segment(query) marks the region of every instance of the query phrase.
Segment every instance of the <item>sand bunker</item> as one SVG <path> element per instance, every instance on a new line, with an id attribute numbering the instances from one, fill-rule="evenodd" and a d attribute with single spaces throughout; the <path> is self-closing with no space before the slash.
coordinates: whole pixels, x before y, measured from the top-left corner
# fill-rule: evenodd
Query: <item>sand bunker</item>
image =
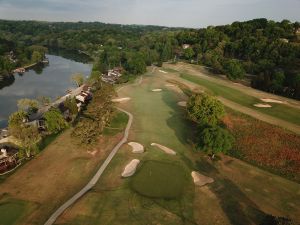
<path id="1" fill-rule="evenodd" d="M 167 74 L 167 72 L 162 70 L 159 70 L 159 72 L 166 74 Z"/>
<path id="2" fill-rule="evenodd" d="M 274 99 L 262 98 L 261 101 L 268 103 L 276 103 L 281 104 L 284 102 L 279 100 Z"/>
<path id="3" fill-rule="evenodd" d="M 272 106 L 268 104 L 254 104 L 255 107 L 262 108 L 271 108 Z"/>
<path id="4" fill-rule="evenodd" d="M 175 87 L 175 85 L 171 84 L 167 84 L 164 86 L 169 87 Z"/>
<path id="5" fill-rule="evenodd" d="M 122 177 L 129 177 L 133 175 L 136 171 L 137 166 L 140 162 L 141 161 L 137 159 L 133 159 L 129 164 L 127 164 L 122 174 Z"/>
<path id="6" fill-rule="evenodd" d="M 112 98 L 112 102 L 118 103 L 123 102 L 129 101 L 131 99 L 128 97 L 123 98 L 113 99 Z"/>
<path id="7" fill-rule="evenodd" d="M 192 177 L 194 181 L 194 184 L 197 186 L 203 186 L 207 184 L 213 183 L 214 181 L 214 179 L 203 175 L 195 171 L 194 170 L 191 174 Z"/>
<path id="8" fill-rule="evenodd" d="M 99 152 L 96 150 L 92 151 L 87 151 L 87 153 L 93 156 L 94 156 Z"/>
<path id="9" fill-rule="evenodd" d="M 186 101 L 182 101 L 177 103 L 179 106 L 186 107 L 187 106 L 187 102 Z"/>
<path id="10" fill-rule="evenodd" d="M 153 89 L 152 92 L 161 92 L 163 90 L 161 89 Z"/>
<path id="11" fill-rule="evenodd" d="M 130 142 L 127 144 L 131 146 L 133 150 L 131 151 L 134 153 L 143 153 L 144 151 L 144 146 L 138 143 L 134 142 Z"/>
<path id="12" fill-rule="evenodd" d="M 156 143 L 152 143 L 151 146 L 155 146 L 159 148 L 166 153 L 172 155 L 176 155 L 176 152 L 173 150 L 169 148 L 162 145 Z"/>

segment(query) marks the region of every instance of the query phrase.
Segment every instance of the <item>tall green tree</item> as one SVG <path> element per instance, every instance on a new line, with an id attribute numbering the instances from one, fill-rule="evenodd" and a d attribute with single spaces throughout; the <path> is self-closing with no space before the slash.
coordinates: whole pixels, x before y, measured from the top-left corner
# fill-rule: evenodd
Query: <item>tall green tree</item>
<path id="1" fill-rule="evenodd" d="M 190 98 L 187 104 L 187 110 L 189 118 L 195 122 L 202 126 L 208 125 L 212 126 L 217 125 L 219 121 L 225 114 L 224 108 L 221 102 L 214 97 L 211 96 L 203 93 L 204 94 L 193 94 Z"/>
<path id="2" fill-rule="evenodd" d="M 200 132 L 199 137 L 198 147 L 203 150 L 208 154 L 209 154 L 214 158 L 216 154 L 221 153 L 225 153 L 232 148 L 232 146 L 234 139 L 232 135 L 227 131 L 224 129 L 217 126 L 213 126 L 215 127 L 208 127 L 204 129 Z"/>
<path id="3" fill-rule="evenodd" d="M 68 125 L 64 118 L 58 109 L 52 108 L 44 114 L 45 122 L 47 131 L 48 131 L 55 134 L 58 133 L 64 129 L 68 127 Z"/>

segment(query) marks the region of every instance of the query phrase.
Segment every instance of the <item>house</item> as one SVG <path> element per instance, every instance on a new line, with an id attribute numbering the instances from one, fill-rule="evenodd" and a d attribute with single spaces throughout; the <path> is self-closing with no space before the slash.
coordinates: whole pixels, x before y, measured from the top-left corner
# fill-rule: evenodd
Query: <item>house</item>
<path id="1" fill-rule="evenodd" d="M 39 130 L 46 130 L 46 127 L 44 118 L 39 118 L 41 119 L 34 120 L 25 124 L 30 125 L 36 126 Z"/>
<path id="2" fill-rule="evenodd" d="M 182 47 L 183 49 L 187 49 L 191 47 L 190 46 L 189 44 L 183 44 Z"/>
<path id="3" fill-rule="evenodd" d="M 18 165 L 18 150 L 15 148 L 11 147 L 7 145 L 1 145 L 0 148 L 0 174 L 2 174 L 14 168 Z"/>
<path id="4" fill-rule="evenodd" d="M 102 74 L 102 81 L 113 84 L 122 76 L 123 69 L 120 67 L 115 67 L 114 69 L 106 71 L 108 72 L 104 74 Z"/>

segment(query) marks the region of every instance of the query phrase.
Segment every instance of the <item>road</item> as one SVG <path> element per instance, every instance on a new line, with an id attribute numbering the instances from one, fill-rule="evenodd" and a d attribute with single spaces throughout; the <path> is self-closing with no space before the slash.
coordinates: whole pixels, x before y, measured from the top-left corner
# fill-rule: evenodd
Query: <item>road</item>
<path id="1" fill-rule="evenodd" d="M 84 195 L 92 188 L 93 188 L 100 178 L 104 171 L 107 167 L 122 145 L 127 142 L 129 134 L 130 129 L 133 121 L 133 115 L 130 113 L 120 108 L 116 108 L 119 110 L 125 113 L 129 116 L 129 119 L 122 139 L 113 149 L 109 155 L 99 169 L 94 176 L 85 187 L 84 187 L 77 193 L 67 201 L 54 212 L 46 222 L 44 225 L 52 225 L 62 213 Z"/>

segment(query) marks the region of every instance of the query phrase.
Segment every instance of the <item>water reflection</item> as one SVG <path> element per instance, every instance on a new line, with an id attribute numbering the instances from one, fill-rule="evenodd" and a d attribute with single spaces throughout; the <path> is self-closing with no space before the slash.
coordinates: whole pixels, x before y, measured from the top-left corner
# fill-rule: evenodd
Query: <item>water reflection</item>
<path id="1" fill-rule="evenodd" d="M 4 81 L 0 83 L 0 128 L 5 126 L 7 123 L 7 119 L 9 115 L 17 110 L 17 100 L 24 98 L 29 98 L 34 99 L 40 96 L 48 96 L 53 100 L 61 96 L 65 95 L 67 89 L 75 88 L 74 87 L 71 81 L 71 75 L 75 73 L 82 73 L 86 76 L 90 75 L 92 64 L 86 64 L 54 55 L 47 55 L 50 62 L 48 66 L 37 66 L 22 75 L 15 74 Z"/>

